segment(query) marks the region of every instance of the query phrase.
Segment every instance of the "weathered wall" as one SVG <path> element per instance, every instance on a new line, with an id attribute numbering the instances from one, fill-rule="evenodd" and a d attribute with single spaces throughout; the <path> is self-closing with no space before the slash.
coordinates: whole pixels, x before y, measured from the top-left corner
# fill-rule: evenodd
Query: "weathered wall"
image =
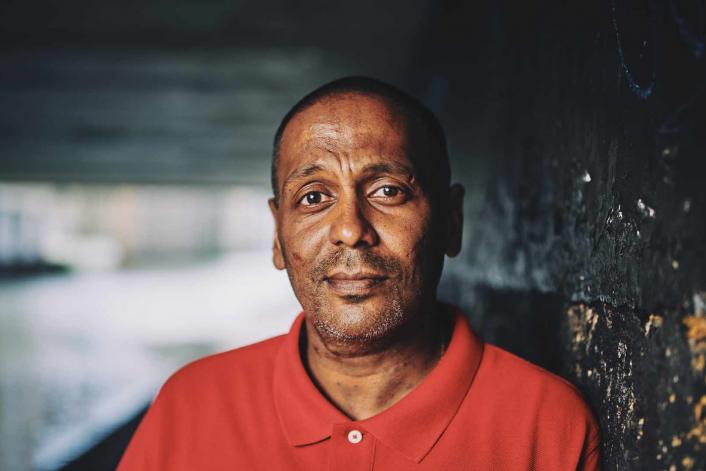
<path id="1" fill-rule="evenodd" d="M 605 2 L 509 2 L 469 6 L 447 1 L 438 12 L 424 67 L 433 72 L 427 83 L 443 83 L 441 96 L 428 93 L 449 128 L 456 173 L 472 188 L 464 260 L 452 264 L 442 292 L 465 306 L 486 338 L 568 377 L 581 388 L 600 419 L 604 439 L 604 469 L 706 469 L 706 391 L 704 363 L 706 347 L 706 69 L 704 62 L 703 2 Z"/>

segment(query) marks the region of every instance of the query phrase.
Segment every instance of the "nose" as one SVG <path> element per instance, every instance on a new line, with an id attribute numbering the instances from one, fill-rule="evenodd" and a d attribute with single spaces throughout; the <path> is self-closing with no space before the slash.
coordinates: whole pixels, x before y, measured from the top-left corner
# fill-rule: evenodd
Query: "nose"
<path id="1" fill-rule="evenodd" d="M 353 248 L 359 247 L 362 245 L 373 246 L 378 243 L 378 236 L 369 220 L 366 218 L 360 203 L 355 195 L 350 197 L 342 197 L 336 205 L 336 210 L 331 213 L 332 221 L 329 233 L 329 241 L 335 245 L 344 245 Z"/>

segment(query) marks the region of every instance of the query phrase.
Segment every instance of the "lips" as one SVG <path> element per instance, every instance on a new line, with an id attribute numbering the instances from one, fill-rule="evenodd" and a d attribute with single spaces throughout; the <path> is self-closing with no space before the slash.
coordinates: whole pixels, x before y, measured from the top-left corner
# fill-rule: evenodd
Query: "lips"
<path id="1" fill-rule="evenodd" d="M 359 272 L 357 273 L 348 273 L 338 272 L 324 278 L 324 280 L 333 291 L 340 295 L 364 295 L 369 293 L 383 283 L 388 277 L 379 274 Z"/>

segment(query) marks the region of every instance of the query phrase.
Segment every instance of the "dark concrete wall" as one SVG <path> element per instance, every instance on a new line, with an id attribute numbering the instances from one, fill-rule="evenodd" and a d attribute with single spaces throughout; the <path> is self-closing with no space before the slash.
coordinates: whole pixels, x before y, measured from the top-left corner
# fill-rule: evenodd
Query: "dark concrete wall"
<path id="1" fill-rule="evenodd" d="M 706 71 L 703 56 L 703 3 L 694 2 L 600 2 L 487 2 L 484 7 L 449 1 L 438 11 L 437 24 L 422 70 L 433 71 L 426 83 L 443 83 L 443 94 L 435 106 L 449 128 L 457 173 L 468 184 L 482 187 L 482 196 L 472 188 L 464 259 L 454 264 L 443 288 L 444 295 L 463 304 L 484 336 L 567 377 L 579 386 L 598 415 L 604 439 L 604 469 L 706 469 L 706 389 L 704 373 L 706 346 Z"/>

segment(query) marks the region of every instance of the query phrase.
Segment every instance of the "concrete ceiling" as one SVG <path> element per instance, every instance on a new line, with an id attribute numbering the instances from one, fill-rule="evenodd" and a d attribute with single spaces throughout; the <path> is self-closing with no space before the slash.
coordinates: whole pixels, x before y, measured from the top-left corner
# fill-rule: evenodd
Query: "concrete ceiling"
<path id="1" fill-rule="evenodd" d="M 351 74 L 372 74 L 404 85 L 416 39 L 423 33 L 429 8 L 426 1 L 390 2 L 380 8 L 370 1 L 343 5 L 334 11 L 327 2 L 290 2 L 271 0 L 256 2 L 168 2 L 153 0 L 145 2 L 8 2 L 0 8 L 0 35 L 5 45 L 0 54 L 0 180 L 16 180 L 178 183 L 268 184 L 272 136 L 280 119 L 299 97 L 328 80 Z"/>

